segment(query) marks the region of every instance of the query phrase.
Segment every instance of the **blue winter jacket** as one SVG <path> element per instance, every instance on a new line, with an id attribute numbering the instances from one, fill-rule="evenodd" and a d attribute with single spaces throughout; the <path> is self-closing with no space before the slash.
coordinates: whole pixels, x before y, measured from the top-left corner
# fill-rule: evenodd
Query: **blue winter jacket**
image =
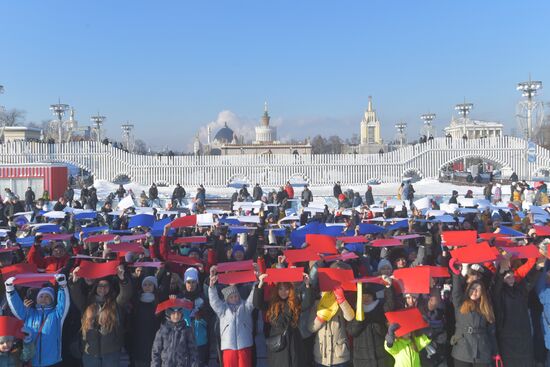
<path id="1" fill-rule="evenodd" d="M 26 327 L 32 330 L 35 335 L 35 354 L 32 360 L 32 366 L 39 367 L 50 366 L 59 362 L 62 360 L 62 326 L 69 310 L 70 300 L 68 288 L 66 287 L 60 287 L 57 293 L 57 305 L 43 308 L 26 307 L 16 291 L 7 292 L 7 299 L 11 310 L 15 317 L 23 321 Z M 42 330 L 40 329 L 43 322 Z"/>

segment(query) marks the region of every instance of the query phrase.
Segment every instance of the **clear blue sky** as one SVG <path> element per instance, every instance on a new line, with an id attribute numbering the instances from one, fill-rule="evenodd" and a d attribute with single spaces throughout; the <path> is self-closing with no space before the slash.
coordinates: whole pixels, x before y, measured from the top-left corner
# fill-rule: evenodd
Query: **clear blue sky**
<path id="1" fill-rule="evenodd" d="M 80 123 L 88 123 L 89 116 L 98 110 L 108 117 L 106 124 L 108 135 L 119 138 L 120 124 L 128 119 L 136 125 L 136 135 L 157 148 L 188 149 L 192 138 L 199 128 L 216 119 L 220 111 L 229 110 L 250 123 L 260 119 L 265 98 L 269 101 L 272 117 L 279 125 L 279 136 L 302 138 L 320 133 L 324 135 L 338 134 L 345 138 L 359 132 L 359 123 L 369 95 L 373 96 L 386 140 L 394 137 L 393 125 L 400 119 L 409 124 L 408 136 L 416 139 L 420 127 L 419 114 L 430 111 L 436 113 L 438 131 L 447 124 L 453 112 L 453 106 L 465 98 L 476 105 L 471 117 L 503 121 L 507 131 L 515 127 L 515 105 L 519 97 L 514 84 L 527 78 L 529 73 L 550 88 L 549 47 L 550 25 L 550 1 L 532 1 L 426 0 L 420 1 L 194 1 L 4 1 L 0 6 L 0 84 L 5 85 L 5 94 L 0 95 L 0 105 L 26 110 L 28 121 L 38 122 L 51 117 L 48 107 L 60 97 L 63 102 L 75 106 Z"/>

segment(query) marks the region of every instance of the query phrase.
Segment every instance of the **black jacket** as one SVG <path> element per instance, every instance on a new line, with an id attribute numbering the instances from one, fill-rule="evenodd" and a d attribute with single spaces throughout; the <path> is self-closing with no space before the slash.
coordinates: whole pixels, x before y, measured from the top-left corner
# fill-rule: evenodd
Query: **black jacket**
<path id="1" fill-rule="evenodd" d="M 186 326 L 183 320 L 176 324 L 168 321 L 164 322 L 161 326 L 155 337 L 152 350 L 151 367 L 198 367 L 198 352 L 195 340 L 193 329 Z"/>
<path id="2" fill-rule="evenodd" d="M 25 193 L 25 204 L 30 205 L 35 201 L 35 193 L 31 190 L 27 190 Z"/>
<path id="3" fill-rule="evenodd" d="M 263 193 L 263 191 L 261 187 L 259 186 L 255 186 L 253 189 L 253 197 L 255 201 L 261 200 Z"/>
<path id="4" fill-rule="evenodd" d="M 158 198 L 158 190 L 156 186 L 151 186 L 149 189 L 149 197 L 152 201 L 153 200 Z"/>
<path id="5" fill-rule="evenodd" d="M 374 200 L 372 192 L 372 190 L 367 190 L 365 194 L 365 204 L 370 206 L 374 204 Z"/>
<path id="6" fill-rule="evenodd" d="M 338 198 L 339 195 L 342 194 L 342 190 L 340 185 L 336 184 L 335 184 L 333 188 L 333 196 L 336 198 Z"/>

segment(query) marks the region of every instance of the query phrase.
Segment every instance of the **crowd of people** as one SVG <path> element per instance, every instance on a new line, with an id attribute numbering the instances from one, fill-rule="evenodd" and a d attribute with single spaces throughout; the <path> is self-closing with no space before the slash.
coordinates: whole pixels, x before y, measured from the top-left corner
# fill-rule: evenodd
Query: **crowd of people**
<path id="1" fill-rule="evenodd" d="M 340 181 L 333 186 L 336 208 L 315 200 L 307 185 L 298 196 L 290 183 L 269 194 L 256 184 L 250 194 L 245 186 L 233 196 L 231 210 L 207 208 L 205 189 L 201 186 L 189 205 L 185 205 L 186 190 L 178 183 L 169 202 L 161 204 L 156 186 L 152 185 L 144 207 L 122 185 L 100 205 L 95 188 L 81 190 L 78 201 L 70 188 L 53 204 L 46 193 L 38 199 L 30 187 L 22 200 L 6 188 L 0 220 L 0 271 L 3 279 L 0 294 L 0 366 L 129 366 L 249 367 L 259 365 L 282 366 L 434 366 L 550 366 L 550 263 L 546 258 L 550 235 L 550 212 L 545 184 L 522 182 L 512 184 L 508 202 L 497 185 L 484 188 L 483 197 L 453 191 L 449 200 L 437 201 L 427 196 L 414 201 L 414 185 L 405 181 L 396 197 L 376 201 L 370 185 L 364 194 L 342 189 Z"/>

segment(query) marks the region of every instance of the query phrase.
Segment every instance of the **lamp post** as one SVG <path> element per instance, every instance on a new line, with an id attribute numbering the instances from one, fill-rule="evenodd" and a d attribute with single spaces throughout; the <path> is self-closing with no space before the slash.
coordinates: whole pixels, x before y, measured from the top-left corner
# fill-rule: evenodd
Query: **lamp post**
<path id="1" fill-rule="evenodd" d="M 526 161 L 525 165 L 526 169 L 525 175 L 530 178 L 530 163 L 536 162 L 536 146 L 532 141 L 535 137 L 535 124 L 538 131 L 543 118 L 543 108 L 542 103 L 534 101 L 534 98 L 539 90 L 542 89 L 542 81 L 533 81 L 529 75 L 529 80 L 517 84 L 516 89 L 521 92 L 523 97 L 527 99 L 518 103 L 518 119 L 524 131 L 527 146 L 526 147 L 525 157 Z"/>
<path id="2" fill-rule="evenodd" d="M 57 117 L 58 137 L 58 143 L 62 143 L 63 141 L 63 118 L 66 112 L 69 108 L 69 105 L 65 104 L 62 104 L 59 99 L 57 104 L 54 104 L 50 105 L 50 109 L 54 115 L 55 116 Z"/>
<path id="3" fill-rule="evenodd" d="M 403 122 L 401 122 L 394 125 L 398 132 L 398 138 L 400 142 L 400 143 L 401 148 L 404 144 L 405 138 L 405 130 L 407 126 L 407 124 Z"/>
<path id="4" fill-rule="evenodd" d="M 132 146 L 133 144 L 131 143 L 132 137 L 131 133 L 134 127 L 134 125 L 127 122 L 126 124 L 122 124 L 121 127 L 122 131 L 123 139 L 126 149 L 130 152 L 131 152 L 133 147 Z"/>
<path id="5" fill-rule="evenodd" d="M 526 139 L 530 141 L 533 136 L 533 112 L 535 105 L 533 98 L 537 93 L 538 90 L 542 89 L 542 81 L 532 81 L 529 77 L 528 81 L 518 83 L 516 89 L 522 92 L 522 96 L 526 98 L 526 110 L 527 114 L 526 119 L 526 126 L 524 127 Z"/>
<path id="6" fill-rule="evenodd" d="M 464 102 L 459 104 L 455 105 L 455 110 L 457 110 L 462 117 L 463 130 L 463 134 L 466 134 L 466 127 L 467 117 L 470 112 L 473 108 L 473 103 L 467 103 L 464 99 Z"/>
<path id="7" fill-rule="evenodd" d="M 90 119 L 93 124 L 93 129 L 95 130 L 98 143 L 102 142 L 101 141 L 101 127 L 106 117 L 98 114 L 90 117 Z"/>
<path id="8" fill-rule="evenodd" d="M 436 115 L 437 114 L 429 113 L 427 114 L 422 114 L 420 117 L 421 120 L 423 120 L 426 132 L 427 132 L 427 138 L 429 139 L 432 134 L 432 121 L 435 119 Z"/>

